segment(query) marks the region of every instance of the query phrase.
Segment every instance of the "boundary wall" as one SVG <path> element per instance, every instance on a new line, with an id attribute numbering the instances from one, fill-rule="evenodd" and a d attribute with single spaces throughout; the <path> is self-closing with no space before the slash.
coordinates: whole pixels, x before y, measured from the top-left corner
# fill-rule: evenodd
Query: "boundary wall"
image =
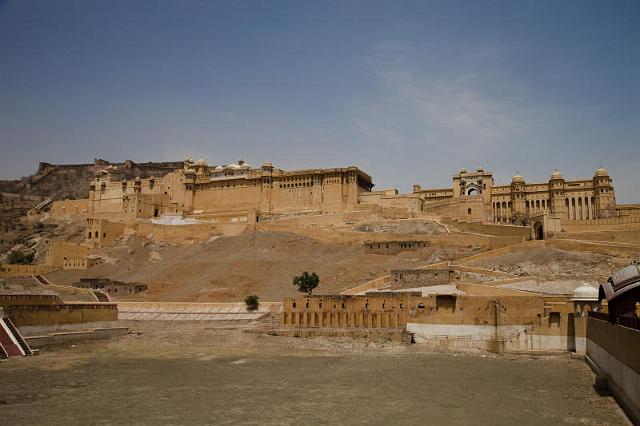
<path id="1" fill-rule="evenodd" d="M 601 380 L 606 380 L 612 394 L 634 423 L 640 424 L 640 320 L 635 318 L 635 327 L 612 324 L 607 319 L 608 315 L 600 315 L 592 313 L 588 316 L 587 337 L 587 349 L 586 358 L 588 363 Z"/>
<path id="2" fill-rule="evenodd" d="M 43 274 L 59 269 L 57 266 L 39 264 L 33 265 L 4 264 L 0 264 L 0 277 L 6 277 L 27 276 Z"/>

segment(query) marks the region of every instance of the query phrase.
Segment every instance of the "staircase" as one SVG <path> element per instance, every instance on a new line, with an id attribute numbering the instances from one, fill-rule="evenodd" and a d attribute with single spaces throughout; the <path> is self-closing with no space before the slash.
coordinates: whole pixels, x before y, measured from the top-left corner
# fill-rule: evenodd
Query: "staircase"
<path id="1" fill-rule="evenodd" d="M 5 358 L 16 356 L 23 356 L 32 355 L 33 352 L 10 319 L 6 317 L 0 317 L 0 358 L 7 357 Z"/>
<path id="2" fill-rule="evenodd" d="M 5 324 L 10 330 L 20 346 L 25 356 L 34 354 L 28 345 L 23 337 L 13 323 L 10 318 L 6 317 L 3 320 Z"/>

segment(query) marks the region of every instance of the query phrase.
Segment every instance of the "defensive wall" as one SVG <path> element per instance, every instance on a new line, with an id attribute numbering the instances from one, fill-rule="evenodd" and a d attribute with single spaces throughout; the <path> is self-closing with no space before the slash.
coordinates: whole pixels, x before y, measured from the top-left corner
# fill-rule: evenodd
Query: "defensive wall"
<path id="1" fill-rule="evenodd" d="M 567 297 L 542 296 L 504 289 L 490 289 L 495 293 L 490 295 L 464 294 L 438 294 L 424 295 L 419 291 L 408 290 L 401 292 L 372 292 L 361 295 L 299 296 L 284 299 L 282 325 L 289 328 L 344 329 L 405 329 L 414 334 L 414 341 L 452 349 L 481 349 L 502 352 L 533 351 L 572 351 L 584 353 L 585 347 L 586 323 L 582 307 L 576 310 L 576 305 Z M 474 285 L 469 284 L 461 288 L 470 293 Z"/>
<path id="2" fill-rule="evenodd" d="M 89 210 L 89 199 L 78 199 L 72 200 L 66 199 L 68 200 L 53 201 L 49 214 L 51 218 L 61 220 L 63 220 L 88 214 Z"/>
<path id="3" fill-rule="evenodd" d="M 0 295 L 0 303 L 6 315 L 10 317 L 16 326 L 54 325 L 117 320 L 117 305 L 109 303 L 62 303 L 59 297 L 52 295 Z"/>
<path id="4" fill-rule="evenodd" d="M 260 222 L 256 227 L 258 231 L 265 231 L 289 233 L 297 234 L 321 241 L 326 241 L 344 244 L 384 241 L 427 241 L 433 246 L 466 246 L 473 245 L 490 249 L 511 245 L 522 242 L 522 237 L 483 236 L 459 233 L 454 233 L 443 235 L 411 234 L 398 234 L 336 230 L 330 232 L 320 229 L 293 227 L 275 222 Z"/>
<path id="5" fill-rule="evenodd" d="M 45 261 L 46 265 L 57 267 L 62 267 L 67 259 L 83 259 L 91 254 L 91 246 L 84 243 L 77 243 L 68 241 L 50 240 L 47 243 L 47 253 Z"/>
<path id="6" fill-rule="evenodd" d="M 601 380 L 606 380 L 610 391 L 634 423 L 640 424 L 640 318 L 618 318 L 618 323 L 614 324 L 610 322 L 607 314 L 591 313 L 588 318 L 586 359 Z"/>
<path id="7" fill-rule="evenodd" d="M 526 226 L 520 226 L 505 224 L 494 224 L 478 222 L 470 222 L 449 220 L 445 222 L 449 225 L 453 225 L 458 230 L 462 232 L 470 232 L 484 235 L 503 236 L 511 236 L 520 237 L 523 239 L 531 239 L 531 228 Z"/>
<path id="8" fill-rule="evenodd" d="M 54 270 L 58 269 L 58 267 L 47 265 L 38 264 L 34 265 L 5 264 L 0 264 L 0 277 L 28 276 L 42 274 L 50 272 Z"/>

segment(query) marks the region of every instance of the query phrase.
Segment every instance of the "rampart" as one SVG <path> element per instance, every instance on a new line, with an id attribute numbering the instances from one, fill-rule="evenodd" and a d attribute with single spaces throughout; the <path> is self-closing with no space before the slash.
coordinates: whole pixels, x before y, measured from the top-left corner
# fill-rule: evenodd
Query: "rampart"
<path id="1" fill-rule="evenodd" d="M 77 199 L 75 200 L 68 200 L 54 201 L 51 206 L 50 214 L 51 218 L 56 219 L 67 219 L 71 217 L 76 217 L 88 214 L 89 203 L 89 199 Z"/>
<path id="2" fill-rule="evenodd" d="M 9 316 L 18 327 L 23 326 L 69 324 L 104 321 L 116 321 L 118 317 L 117 305 L 110 303 L 95 303 L 91 304 L 69 303 L 58 305 L 13 305 L 4 308 L 5 314 Z"/>
<path id="3" fill-rule="evenodd" d="M 4 264 L 0 264 L 0 277 L 28 276 L 48 273 L 54 270 L 58 269 L 58 267 L 50 265 L 44 265 L 40 264 L 32 265 Z"/>

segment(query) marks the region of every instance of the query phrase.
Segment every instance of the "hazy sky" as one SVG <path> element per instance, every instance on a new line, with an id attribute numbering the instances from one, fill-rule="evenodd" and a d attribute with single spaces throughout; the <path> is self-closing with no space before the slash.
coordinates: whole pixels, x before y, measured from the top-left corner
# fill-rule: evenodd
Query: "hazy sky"
<path id="1" fill-rule="evenodd" d="M 38 160 L 56 163 L 92 162 L 95 157 L 115 161 L 182 160 L 186 155 L 205 158 L 212 164 L 232 162 L 242 158 L 255 166 L 266 160 L 283 169 L 357 165 L 373 176 L 377 188 L 397 187 L 407 192 L 415 182 L 427 187 L 449 187 L 452 175 L 461 167 L 490 169 L 499 183 L 507 183 L 517 170 L 529 181 L 545 180 L 556 167 L 568 178 L 590 177 L 599 164 L 609 168 L 621 202 L 638 202 L 640 159 L 640 1 L 388 1 L 144 1 L 140 0 L 0 1 L 0 178 L 15 178 L 35 172 Z"/>

